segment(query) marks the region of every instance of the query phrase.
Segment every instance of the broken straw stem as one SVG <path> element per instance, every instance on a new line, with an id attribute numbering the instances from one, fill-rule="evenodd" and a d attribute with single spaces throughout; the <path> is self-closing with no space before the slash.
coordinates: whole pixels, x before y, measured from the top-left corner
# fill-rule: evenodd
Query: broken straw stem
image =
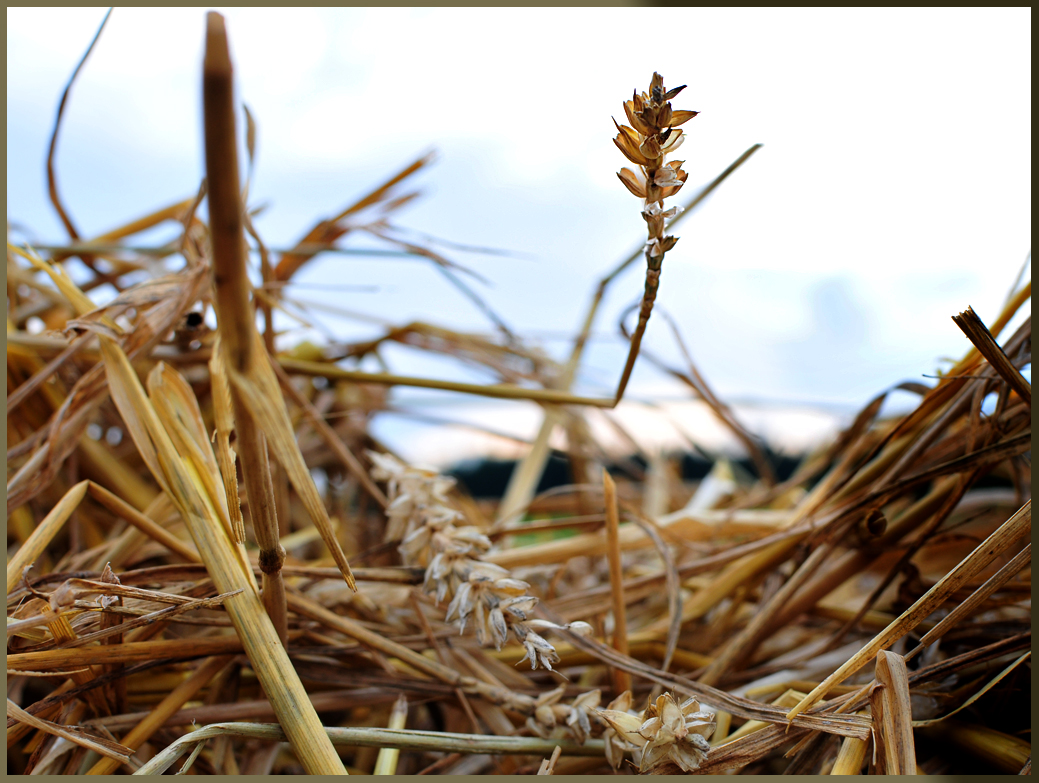
<path id="1" fill-rule="evenodd" d="M 256 330 L 254 313 L 249 301 L 250 283 L 246 272 L 244 233 L 237 158 L 233 89 L 233 72 L 226 35 L 221 18 L 218 26 L 211 14 L 205 53 L 203 88 L 206 169 L 207 175 L 216 309 L 223 356 L 236 371 L 245 372 L 257 358 L 253 346 L 253 334 Z M 240 391 L 231 383 L 231 391 L 238 447 L 254 531 L 260 548 L 260 566 L 263 573 L 263 601 L 283 644 L 287 637 L 287 611 L 280 569 L 285 555 L 280 543 L 273 488 L 265 438 L 242 400 Z"/>
<path id="2" fill-rule="evenodd" d="M 605 468 L 603 474 L 604 497 L 606 518 L 607 549 L 614 622 L 613 648 L 624 657 L 629 655 L 628 639 L 626 621 L 621 554 L 619 542 L 619 516 L 616 495 L 616 485 Z M 620 694 L 631 689 L 631 676 L 628 672 L 614 667 L 612 680 L 616 694 Z"/>

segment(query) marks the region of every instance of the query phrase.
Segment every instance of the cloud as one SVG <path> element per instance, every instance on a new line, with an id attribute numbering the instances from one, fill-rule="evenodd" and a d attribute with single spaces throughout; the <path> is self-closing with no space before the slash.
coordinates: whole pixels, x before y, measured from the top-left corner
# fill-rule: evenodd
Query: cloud
<path id="1" fill-rule="evenodd" d="M 791 343 L 809 322 L 810 288 L 819 277 L 845 280 L 879 347 L 860 359 L 863 375 L 877 388 L 942 354 L 958 352 L 962 339 L 947 318 L 970 303 L 982 313 L 997 310 L 1030 242 L 1029 115 L 1029 9 L 754 9 L 232 9 L 225 8 L 238 77 L 238 97 L 249 104 L 260 126 L 256 195 L 274 203 L 261 228 L 285 242 L 434 144 L 447 153 L 422 182 L 436 194 L 411 210 L 402 222 L 451 239 L 537 252 L 537 262 L 476 261 L 500 285 L 487 295 L 517 329 L 572 329 L 594 284 L 641 236 L 637 202 L 615 180 L 623 160 L 610 141 L 622 101 L 659 69 L 670 84 L 688 83 L 676 105 L 701 110 L 681 151 L 693 194 L 755 141 L 765 147 L 682 225 L 680 243 L 666 261 L 659 302 L 671 311 L 709 377 L 735 393 L 777 388 L 775 345 L 789 342 L 789 361 L 808 348 Z M 100 229 L 193 191 L 201 174 L 200 70 L 205 13 L 198 8 L 118 8 L 73 91 L 59 149 L 59 176 L 73 214 Z M 8 192 L 11 218 L 47 233 L 58 230 L 43 190 L 42 161 L 60 92 L 105 13 L 102 9 L 8 8 Z M 480 329 L 487 325 L 433 275 L 415 274 L 378 296 L 381 311 Z M 641 294 L 642 272 L 632 267 L 609 294 L 600 322 L 611 333 L 621 310 Z M 673 348 L 664 326 L 651 322 L 647 346 L 666 352 Z M 669 31 L 667 41 L 645 40 L 634 34 L 649 18 Z M 352 274 L 361 267 L 343 262 L 321 267 L 324 274 Z M 656 377 L 640 364 L 634 384 Z M 388 267 L 371 267 L 373 281 Z"/>

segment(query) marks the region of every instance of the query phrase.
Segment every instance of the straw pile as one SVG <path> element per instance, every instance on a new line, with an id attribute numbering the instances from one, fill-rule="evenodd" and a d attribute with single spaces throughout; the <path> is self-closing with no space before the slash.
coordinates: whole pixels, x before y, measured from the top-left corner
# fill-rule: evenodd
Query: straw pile
<path id="1" fill-rule="evenodd" d="M 657 460 L 640 480 L 609 475 L 585 423 L 588 406 L 611 409 L 624 390 L 652 304 L 678 212 L 661 208 L 684 184 L 672 128 L 696 114 L 672 109 L 660 76 L 627 104 L 617 146 L 639 168 L 620 177 L 643 202 L 650 243 L 601 280 L 568 362 L 552 363 L 506 330 L 494 340 L 413 322 L 362 345 L 275 349 L 272 315 L 294 273 L 360 225 L 391 243 L 453 269 L 437 252 L 398 240 L 388 219 L 405 200 L 397 186 L 428 162 L 420 159 L 282 253 L 268 252 L 242 204 L 224 20 L 209 15 L 204 76 L 207 182 L 198 194 L 101 236 L 82 239 L 63 209 L 51 166 L 51 196 L 71 239 L 61 248 L 8 247 L 8 772 L 69 774 L 190 769 L 195 773 L 718 773 L 1017 773 L 1030 768 L 1030 386 L 1019 370 L 1030 362 L 1030 318 L 1010 335 L 1003 330 L 1030 299 L 1030 283 L 1014 291 L 1002 312 L 987 326 L 969 309 L 955 318 L 972 347 L 935 385 L 902 384 L 920 400 L 907 416 L 878 417 L 889 390 L 876 396 L 838 438 L 780 483 L 761 448 L 692 366 L 671 369 L 743 442 L 759 471 L 754 482 L 735 482 L 723 462 L 696 487 Z M 397 384 L 541 402 L 545 422 L 500 501 L 474 501 L 446 478 L 390 455 L 366 429 Z M 584 399 L 569 392 L 603 290 L 644 252 L 649 272 L 639 323 L 616 399 Z M 339 363 L 376 353 L 388 340 L 454 356 L 498 372 L 501 384 L 481 386 L 347 370 Z M 566 430 L 573 486 L 535 498 L 556 427 Z M 135 235 L 168 220 L 182 225 L 179 242 L 147 254 L 128 250 Z M 685 205 L 687 214 L 753 154 L 754 147 Z M 262 286 L 250 286 L 244 236 L 260 261 Z M 76 257 L 92 272 L 77 285 L 62 266 Z M 98 308 L 88 294 L 108 283 L 119 296 Z M 197 213 L 208 198 L 208 223 Z M 28 332 L 33 317 L 47 330 Z"/>

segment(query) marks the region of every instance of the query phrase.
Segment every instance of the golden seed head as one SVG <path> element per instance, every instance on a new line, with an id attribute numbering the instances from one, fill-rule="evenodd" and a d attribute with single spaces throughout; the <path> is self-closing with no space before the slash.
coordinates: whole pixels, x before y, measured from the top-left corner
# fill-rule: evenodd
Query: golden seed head
<path id="1" fill-rule="evenodd" d="M 617 174 L 628 191 L 648 203 L 662 206 L 663 200 L 677 193 L 686 181 L 687 175 L 681 167 L 682 161 L 665 162 L 665 158 L 682 144 L 685 138 L 683 131 L 677 127 L 696 116 L 696 111 L 673 109 L 669 101 L 683 90 L 685 85 L 669 90 L 665 89 L 662 75 L 654 73 L 647 93 L 633 93 L 632 99 L 622 104 L 625 116 L 631 126 L 614 123 L 618 131 L 614 143 L 626 158 L 636 166 L 635 171 L 624 167 Z M 649 239 L 654 253 L 663 247 L 663 217 L 672 217 L 661 210 L 656 214 L 644 213 L 649 225 Z"/>

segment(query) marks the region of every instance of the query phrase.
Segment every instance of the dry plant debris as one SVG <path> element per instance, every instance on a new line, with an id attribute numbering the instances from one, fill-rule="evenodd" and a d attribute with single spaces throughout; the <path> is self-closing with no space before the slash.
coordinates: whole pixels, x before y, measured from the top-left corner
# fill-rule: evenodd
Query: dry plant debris
<path id="1" fill-rule="evenodd" d="M 222 18 L 209 14 L 205 68 L 207 179 L 195 194 L 94 238 L 82 236 L 61 198 L 53 158 L 61 114 L 53 132 L 47 179 L 69 241 L 40 248 L 8 241 L 8 571 L 8 771 L 16 774 L 190 771 L 196 774 L 341 773 L 829 773 L 1015 773 L 1030 770 L 1030 385 L 1020 371 L 1030 363 L 1030 282 L 1016 288 L 988 324 L 970 308 L 953 319 L 966 335 L 963 358 L 931 384 L 901 383 L 918 401 L 905 415 L 880 415 L 892 388 L 879 393 L 839 435 L 785 478 L 694 366 L 669 367 L 744 443 L 760 477 L 738 481 L 723 462 L 702 482 L 682 481 L 666 458 L 651 460 L 645 475 L 613 469 L 586 424 L 622 396 L 650 314 L 671 229 L 751 157 L 755 145 L 679 209 L 663 205 L 688 179 L 679 161 L 666 161 L 695 112 L 673 109 L 659 73 L 629 102 L 615 143 L 638 170 L 621 169 L 621 181 L 642 200 L 649 242 L 599 281 L 569 359 L 559 364 L 528 345 L 464 287 L 497 326 L 494 336 L 462 334 L 428 323 L 403 323 L 364 343 L 276 345 L 272 312 L 294 315 L 293 275 L 360 232 L 424 258 L 458 286 L 467 272 L 434 248 L 417 245 L 393 221 L 414 193 L 399 191 L 431 158 L 408 165 L 330 220 L 317 220 L 291 249 L 269 249 L 258 234 L 237 167 L 231 66 Z M 372 436 L 370 421 L 392 407 L 392 387 L 410 383 L 453 393 L 539 401 L 544 423 L 500 501 L 474 499 L 448 477 L 406 463 Z M 570 390 L 604 290 L 639 256 L 647 260 L 646 290 L 616 400 L 577 397 Z M 484 386 L 355 369 L 391 342 L 488 368 L 501 382 Z M 555 429 L 566 429 L 573 485 L 538 497 L 535 492 Z M 162 224 L 179 227 L 176 241 L 142 248 L 134 237 Z M 255 286 L 246 273 L 246 236 L 262 271 Z M 250 174 L 258 121 L 246 115 Z M 91 297 L 106 285 L 118 293 L 100 306 Z M 208 198 L 210 222 L 197 214 Z"/>

